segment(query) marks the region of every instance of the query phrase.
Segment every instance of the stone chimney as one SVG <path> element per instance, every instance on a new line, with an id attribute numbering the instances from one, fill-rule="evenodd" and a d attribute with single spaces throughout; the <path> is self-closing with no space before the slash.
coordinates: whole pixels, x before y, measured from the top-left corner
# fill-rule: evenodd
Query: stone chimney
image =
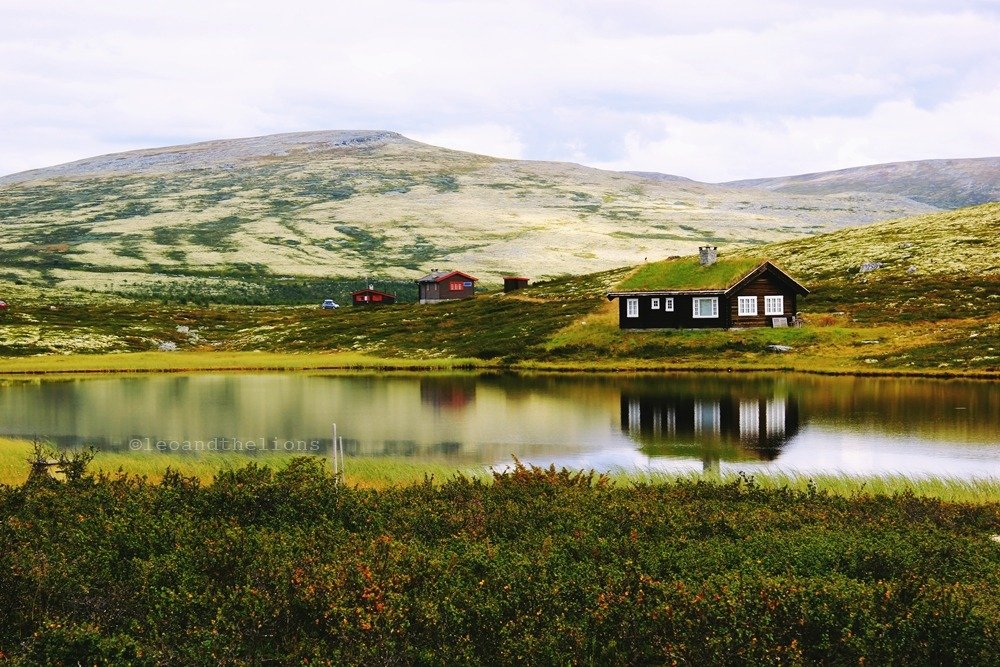
<path id="1" fill-rule="evenodd" d="M 713 246 L 703 246 L 699 248 L 700 260 L 700 264 L 705 267 L 710 266 L 716 262 L 717 258 L 717 247 Z"/>

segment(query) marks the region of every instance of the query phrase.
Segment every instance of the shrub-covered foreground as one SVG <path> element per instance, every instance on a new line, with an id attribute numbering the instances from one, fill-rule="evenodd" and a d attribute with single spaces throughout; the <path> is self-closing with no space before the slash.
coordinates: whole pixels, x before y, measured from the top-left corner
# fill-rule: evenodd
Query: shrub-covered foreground
<path id="1" fill-rule="evenodd" d="M 133 478 L 81 477 L 65 483 L 43 480 L 0 491 L 0 661 L 33 663 L 236 664 L 243 663 L 422 664 L 489 663 L 706 664 L 1000 664 L 1000 543 L 1000 505 L 963 505 L 907 496 L 842 498 L 814 491 L 765 490 L 746 479 L 722 485 L 691 481 L 624 487 L 587 475 L 519 467 L 488 482 L 464 479 L 377 491 L 339 487 L 316 460 L 300 459 L 279 472 L 253 466 L 220 474 L 210 486 L 170 473 L 156 486 Z"/>

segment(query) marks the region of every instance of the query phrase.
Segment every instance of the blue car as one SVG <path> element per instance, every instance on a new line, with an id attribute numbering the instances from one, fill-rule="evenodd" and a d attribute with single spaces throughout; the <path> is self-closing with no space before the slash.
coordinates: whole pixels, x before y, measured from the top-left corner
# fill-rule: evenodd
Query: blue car
<path id="1" fill-rule="evenodd" d="M 331 299 L 327 299 L 323 301 L 321 307 L 324 309 L 335 309 L 340 306 Z"/>

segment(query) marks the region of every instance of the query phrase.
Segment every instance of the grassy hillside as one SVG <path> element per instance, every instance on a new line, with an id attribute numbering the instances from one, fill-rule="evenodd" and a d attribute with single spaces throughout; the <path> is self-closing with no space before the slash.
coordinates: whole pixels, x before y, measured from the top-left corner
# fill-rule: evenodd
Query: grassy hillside
<path id="1" fill-rule="evenodd" d="M 918 369 L 996 371 L 1000 368 L 1000 255 L 993 246 L 1000 223 L 1000 204 L 995 203 L 950 212 L 886 222 L 719 256 L 729 266 L 752 265 L 762 257 L 774 260 L 812 290 L 810 295 L 799 302 L 807 327 L 787 330 L 624 332 L 617 329 L 617 308 L 611 303 L 553 336 L 545 348 L 549 358 L 642 360 L 646 365 L 671 360 L 732 366 L 767 364 L 804 368 L 886 370 Z M 621 289 L 655 289 L 657 277 L 674 279 L 695 265 L 693 258 L 652 263 L 637 268 L 615 287 Z M 768 351 L 771 343 L 793 346 L 791 354 Z"/>
<path id="2" fill-rule="evenodd" d="M 84 294 L 53 300 L 47 292 L 24 286 L 15 287 L 12 310 L 0 320 L 0 356 L 154 350 L 162 346 L 191 351 L 263 351 L 285 353 L 344 351 L 400 359 L 473 358 L 497 363 L 552 367 L 697 368 L 766 367 L 878 372 L 917 371 L 997 373 L 1000 369 L 1000 266 L 990 242 L 1000 222 L 1000 203 L 898 221 L 732 253 L 721 247 L 722 266 L 751 266 L 762 256 L 774 259 L 812 290 L 799 304 L 807 325 L 801 328 L 718 331 L 619 331 L 616 306 L 603 298 L 606 292 L 626 286 L 656 287 L 657 276 L 678 276 L 695 263 L 689 258 L 542 282 L 515 293 L 488 292 L 470 301 L 424 306 L 411 303 L 372 309 L 347 307 L 325 312 L 315 305 L 242 307 L 205 304 L 182 305 Z M 769 345 L 791 345 L 791 352 L 773 352 Z M 862 273 L 861 263 L 883 266 Z"/>
<path id="3" fill-rule="evenodd" d="M 585 168 L 574 164 L 503 160 L 421 144 L 389 132 L 317 132 L 215 142 L 118 154 L 0 178 L 0 278 L 46 288 L 65 286 L 132 295 L 158 294 L 181 298 L 190 293 L 211 293 L 213 299 L 241 303 L 312 302 L 328 280 L 411 279 L 434 267 L 461 268 L 494 283 L 508 272 L 538 277 L 588 273 L 673 254 L 690 254 L 699 244 L 756 245 L 935 209 L 903 198 L 883 194 L 807 195 L 761 192 Z M 269 286 L 282 277 L 296 287 L 275 293 Z"/>

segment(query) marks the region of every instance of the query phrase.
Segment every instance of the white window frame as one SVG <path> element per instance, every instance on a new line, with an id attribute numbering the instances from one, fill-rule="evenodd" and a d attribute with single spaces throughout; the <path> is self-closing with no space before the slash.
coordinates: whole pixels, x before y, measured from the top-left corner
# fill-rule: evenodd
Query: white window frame
<path id="1" fill-rule="evenodd" d="M 757 316 L 758 312 L 758 300 L 756 296 L 738 296 L 738 316 Z"/>
<path id="2" fill-rule="evenodd" d="M 694 297 L 692 300 L 692 317 L 698 319 L 719 318 L 718 297 Z M 708 308 L 709 314 L 702 314 L 702 305 L 706 302 L 710 304 Z"/>
<path id="3" fill-rule="evenodd" d="M 660 298 L 651 298 L 650 306 L 652 310 L 659 310 L 660 308 Z"/>
<path id="4" fill-rule="evenodd" d="M 674 312 L 674 297 L 665 297 L 664 300 L 664 311 L 669 312 Z"/>
<path id="5" fill-rule="evenodd" d="M 780 316 L 784 314 L 784 300 L 783 295 L 764 296 L 764 316 Z"/>
<path id="6" fill-rule="evenodd" d="M 694 407 L 694 429 L 696 435 L 718 435 L 721 431 L 721 406 L 719 402 L 696 401 Z"/>
<path id="7" fill-rule="evenodd" d="M 639 318 L 639 299 L 635 298 L 626 298 L 626 318 Z"/>

